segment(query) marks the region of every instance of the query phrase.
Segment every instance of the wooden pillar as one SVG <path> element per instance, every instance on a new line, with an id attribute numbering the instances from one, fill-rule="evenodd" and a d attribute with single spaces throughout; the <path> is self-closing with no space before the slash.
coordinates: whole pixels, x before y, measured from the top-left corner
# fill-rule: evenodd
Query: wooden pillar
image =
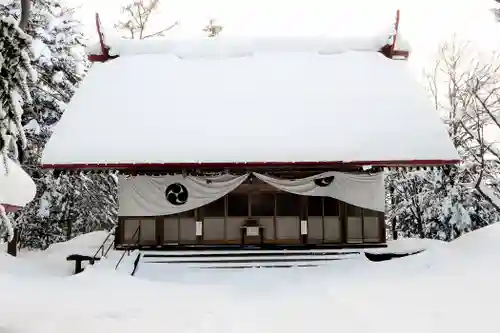
<path id="1" fill-rule="evenodd" d="M 274 216 L 273 217 L 273 236 L 274 240 L 273 242 L 274 244 L 278 244 L 277 229 L 277 196 L 275 191 L 273 194 Z"/>
<path id="2" fill-rule="evenodd" d="M 339 215 L 341 227 L 341 242 L 342 244 L 346 244 L 347 242 L 348 228 L 347 207 L 346 203 L 342 201 L 339 200 Z"/>
<path id="3" fill-rule="evenodd" d="M 117 246 L 122 245 L 124 237 L 124 225 L 125 219 L 119 216 L 115 231 L 114 238 L 114 246 L 115 250 Z"/>
<path id="4" fill-rule="evenodd" d="M 386 231 L 385 218 L 385 214 L 382 212 L 378 212 L 378 219 L 380 231 L 380 239 L 381 243 L 386 243 Z"/>
<path id="5" fill-rule="evenodd" d="M 224 221 L 223 240 L 226 245 L 228 242 L 227 233 L 228 215 L 228 195 L 225 195 L 224 198 Z"/>
<path id="6" fill-rule="evenodd" d="M 196 208 L 194 213 L 196 226 L 196 231 L 198 228 L 198 222 L 201 222 L 202 224 L 202 229 L 201 235 L 196 234 L 196 244 L 203 244 L 203 239 L 204 229 L 205 227 L 203 223 L 203 219 L 201 218 L 200 209 Z"/>
<path id="7" fill-rule="evenodd" d="M 361 216 L 361 243 L 364 244 L 365 242 L 365 219 L 364 221 L 365 214 L 365 210 L 364 208 L 360 208 Z"/>
<path id="8" fill-rule="evenodd" d="M 304 234 L 302 234 L 302 221 L 306 221 L 307 224 L 308 224 L 307 215 L 307 196 L 301 196 L 300 199 L 300 209 L 299 218 L 300 216 L 299 223 L 299 228 L 301 235 L 301 242 L 303 245 L 308 244 L 308 236 L 309 230 L 308 226 L 309 225 L 306 225 L 307 232 Z"/>
<path id="9" fill-rule="evenodd" d="M 164 217 L 162 216 L 159 216 L 155 217 L 155 228 L 156 242 L 156 246 L 159 247 L 163 245 L 164 243 Z"/>

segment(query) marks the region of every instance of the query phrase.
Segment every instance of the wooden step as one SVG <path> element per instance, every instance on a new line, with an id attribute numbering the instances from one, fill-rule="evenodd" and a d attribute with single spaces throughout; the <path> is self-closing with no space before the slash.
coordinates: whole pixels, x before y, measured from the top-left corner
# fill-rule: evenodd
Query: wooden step
<path id="1" fill-rule="evenodd" d="M 324 256 L 320 257 L 242 257 L 235 257 L 227 256 L 229 257 L 207 258 L 203 258 L 199 259 L 193 258 L 183 259 L 179 258 L 174 260 L 147 260 L 146 258 L 141 262 L 144 264 L 192 264 L 217 263 L 272 263 L 295 262 L 303 262 L 326 261 L 331 261 L 345 259 L 340 257 L 328 257 Z"/>
<path id="2" fill-rule="evenodd" d="M 360 254 L 360 251 L 332 250 L 228 250 L 220 250 L 216 251 L 208 250 L 198 250 L 194 251 L 177 251 L 173 252 L 147 251 L 141 251 L 141 252 L 145 258 L 163 258 L 194 257 L 250 257 L 279 256 L 294 256 L 298 255 L 303 256 L 350 255 Z"/>

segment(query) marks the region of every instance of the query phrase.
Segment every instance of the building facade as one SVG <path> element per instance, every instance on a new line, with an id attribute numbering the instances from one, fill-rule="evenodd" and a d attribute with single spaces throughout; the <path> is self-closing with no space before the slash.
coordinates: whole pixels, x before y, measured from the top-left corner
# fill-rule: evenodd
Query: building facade
<path id="1" fill-rule="evenodd" d="M 183 246 L 222 246 L 226 245 L 239 246 L 285 247 L 290 246 L 322 246 L 337 247 L 360 246 L 373 246 L 385 244 L 385 231 L 384 212 L 358 206 L 327 196 L 290 193 L 264 182 L 253 175 L 250 176 L 232 191 L 203 206 L 168 215 L 154 215 L 145 212 L 145 216 L 126 216 L 127 212 L 121 210 L 116 240 L 117 247 L 131 247 L 169 248 Z M 180 199 L 176 196 L 172 202 L 179 204 L 185 200 L 181 192 Z M 168 201 L 168 186 L 165 186 L 165 201 Z M 320 189 L 327 189 L 331 184 L 325 184 Z M 130 200 L 123 200 L 121 205 L 127 205 Z M 301 176 L 301 171 L 295 172 L 295 176 Z M 188 191 L 185 186 L 179 190 Z M 130 197 L 130 192 L 122 194 Z M 378 195 L 373 190 L 371 195 Z"/>
<path id="2" fill-rule="evenodd" d="M 115 239 L 118 248 L 133 247 L 166 248 L 230 246 L 294 247 L 301 246 L 380 246 L 385 244 L 384 208 L 385 204 L 383 167 L 424 167 L 456 164 L 460 159 L 444 127 L 425 93 L 403 65 L 409 51 L 396 48 L 396 31 L 394 36 L 348 39 L 309 38 L 215 39 L 106 42 L 100 32 L 101 43 L 90 51 L 89 59 L 95 62 L 73 98 L 45 148 L 42 160 L 43 167 L 58 170 L 119 173 L 119 218 Z"/>

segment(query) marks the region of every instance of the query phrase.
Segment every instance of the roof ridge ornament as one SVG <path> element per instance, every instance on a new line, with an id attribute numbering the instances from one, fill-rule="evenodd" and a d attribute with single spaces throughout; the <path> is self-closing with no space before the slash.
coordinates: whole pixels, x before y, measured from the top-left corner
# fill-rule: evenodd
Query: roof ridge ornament
<path id="1" fill-rule="evenodd" d="M 408 60 L 409 54 L 409 50 L 401 49 L 397 49 L 397 42 L 399 30 L 400 16 L 400 10 L 397 9 L 392 33 L 390 35 L 386 45 L 380 48 L 379 52 L 390 59 L 399 60 Z M 105 36 L 100 18 L 99 13 L 95 13 L 95 20 L 96 28 L 99 38 L 98 51 L 95 50 L 87 56 L 90 62 L 104 62 L 119 57 L 119 54 L 110 55 L 110 45 L 107 44 Z"/>
<path id="2" fill-rule="evenodd" d="M 97 32 L 99 37 L 99 42 L 101 54 L 89 54 L 88 59 L 91 62 L 104 62 L 108 60 L 113 59 L 118 57 L 118 55 L 110 55 L 109 52 L 110 48 L 107 44 L 106 45 L 104 32 L 102 28 L 102 24 L 98 13 L 96 13 L 95 16 L 95 20 Z"/>
<path id="3" fill-rule="evenodd" d="M 385 56 L 390 59 L 399 60 L 408 60 L 409 56 L 409 50 L 404 50 L 398 49 L 396 44 L 398 36 L 399 31 L 400 15 L 400 11 L 401 10 L 397 9 L 396 14 L 393 33 L 390 35 L 391 42 L 386 45 L 379 50 Z"/>

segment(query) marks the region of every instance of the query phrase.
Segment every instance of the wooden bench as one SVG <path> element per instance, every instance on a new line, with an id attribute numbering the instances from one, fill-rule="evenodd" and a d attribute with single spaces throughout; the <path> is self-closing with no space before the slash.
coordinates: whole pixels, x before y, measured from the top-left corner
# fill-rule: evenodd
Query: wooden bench
<path id="1" fill-rule="evenodd" d="M 84 255 L 74 254 L 68 256 L 66 260 L 69 261 L 74 261 L 75 263 L 75 267 L 74 274 L 77 274 L 83 271 L 82 263 L 85 262 L 89 262 L 92 266 L 95 262 L 100 260 L 100 258 L 96 258 Z"/>

